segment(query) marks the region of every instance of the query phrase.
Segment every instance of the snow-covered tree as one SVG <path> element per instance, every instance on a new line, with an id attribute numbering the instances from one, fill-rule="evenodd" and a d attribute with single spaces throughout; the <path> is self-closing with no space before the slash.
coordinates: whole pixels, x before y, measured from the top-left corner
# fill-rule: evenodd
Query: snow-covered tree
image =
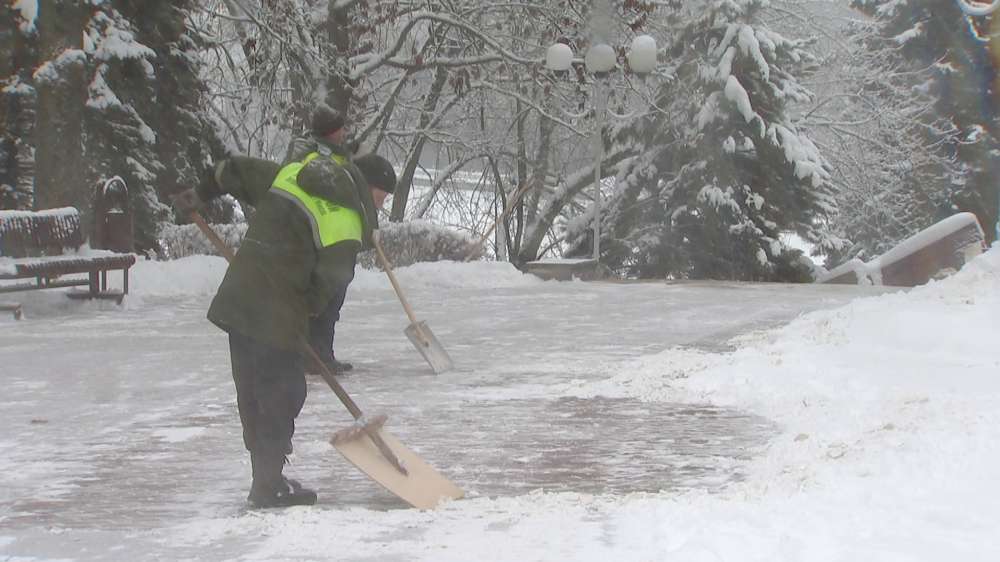
<path id="1" fill-rule="evenodd" d="M 939 138 L 946 138 L 948 133 L 933 121 L 934 99 L 914 87 L 912 74 L 899 69 L 892 56 L 881 50 L 869 50 L 863 46 L 875 27 L 871 21 L 852 19 L 848 25 L 829 31 L 838 37 L 834 48 L 828 49 L 821 77 L 817 78 L 817 87 L 823 89 L 802 121 L 831 165 L 839 212 L 825 221 L 833 242 L 823 249 L 828 268 L 854 258 L 867 260 L 886 251 L 932 222 L 935 215 L 922 188 L 935 185 L 942 176 L 958 176 L 954 161 L 925 143 L 928 129 L 935 129 Z"/>
<path id="2" fill-rule="evenodd" d="M 8 10 L 21 33 L 5 46 L 15 55 L 4 70 L 5 126 L 3 148 L 4 173 L 24 187 L 32 172 L 23 170 L 34 155 L 34 180 L 30 195 L 19 190 L 19 198 L 8 205 L 48 208 L 69 205 L 79 208 L 87 224 L 92 224 L 92 206 L 97 186 L 114 175 L 124 178 L 130 190 L 137 250 L 156 250 L 158 224 L 173 219 L 165 197 L 191 185 L 212 156 L 222 154 L 221 142 L 204 110 L 203 87 L 198 80 L 199 38 L 188 31 L 187 24 L 193 0 L 153 3 L 131 0 L 69 2 L 61 0 L 19 0 Z"/>
<path id="3" fill-rule="evenodd" d="M 994 239 L 998 209 L 996 172 L 1000 167 L 1000 126 L 997 119 L 1000 95 L 996 90 L 998 38 L 991 38 L 991 19 L 966 15 L 954 0 L 853 0 L 852 5 L 874 20 L 861 37 L 869 50 L 881 58 L 886 75 L 899 84 L 894 95 L 907 96 L 917 104 L 929 99 L 928 110 L 918 115 L 918 125 L 911 128 L 909 133 L 921 141 L 925 150 L 938 156 L 938 163 L 922 167 L 905 182 L 911 196 L 921 210 L 908 230 L 917 230 L 957 212 L 969 211 L 976 214 L 990 240 Z"/>
<path id="4" fill-rule="evenodd" d="M 85 134 L 87 153 L 88 177 L 95 185 L 115 175 L 121 176 L 129 187 L 134 218 L 137 249 L 158 251 L 157 234 L 161 223 L 173 221 L 167 197 L 193 185 L 213 156 L 222 154 L 222 144 L 202 106 L 202 84 L 198 81 L 199 49 L 198 38 L 189 33 L 186 25 L 193 2 L 185 1 L 152 4 L 138 0 L 112 0 L 88 22 L 84 50 L 87 54 L 89 78 Z"/>
<path id="5" fill-rule="evenodd" d="M 290 137 L 300 133 L 313 106 L 321 100 L 347 113 L 350 134 L 396 162 L 401 173 L 390 216 L 394 219 L 429 217 L 435 207 L 457 206 L 465 199 L 449 197 L 448 185 L 472 181 L 499 201 L 524 181 L 539 162 L 537 156 L 563 138 L 582 138 L 588 124 L 560 121 L 570 129 L 554 137 L 539 137 L 539 115 L 546 113 L 546 92 L 539 80 L 545 48 L 559 37 L 568 38 L 578 47 L 588 44 L 589 3 L 543 0 L 510 3 L 456 2 L 397 2 L 383 1 L 329 3 L 306 0 L 284 3 L 228 0 L 210 3 L 201 24 L 206 35 L 213 36 L 213 62 L 207 66 L 219 113 L 240 152 L 279 160 Z M 539 173 L 525 205 L 548 205 L 545 214 L 521 208 L 511 214 L 524 238 L 540 231 L 542 239 L 559 213 L 578 195 L 583 185 L 562 189 L 547 182 L 561 182 L 560 177 Z M 418 201 L 411 201 L 410 179 L 419 174 L 429 185 Z M 645 10 L 653 2 L 635 2 L 629 13 Z M 542 192 L 562 194 L 543 203 Z M 540 238 L 523 253 L 539 251 Z"/>
<path id="6" fill-rule="evenodd" d="M 510 3 L 456 2 L 352 2 L 220 0 L 208 3 L 199 24 L 212 43 L 213 62 L 206 66 L 220 120 L 227 123 L 234 146 L 248 154 L 280 160 L 289 139 L 301 131 L 315 102 L 324 101 L 347 113 L 350 133 L 398 163 L 400 183 L 393 199 L 392 219 L 442 216 L 444 207 L 471 217 L 463 227 L 479 233 L 493 222 L 481 209 L 462 209 L 470 197 L 452 197 L 451 183 L 472 186 L 480 200 L 493 199 L 493 213 L 499 213 L 514 190 L 531 177 L 526 193 L 500 227 L 510 259 L 520 264 L 569 245 L 587 246 L 588 213 L 592 212 L 593 160 L 590 142 L 595 121 L 592 79 L 579 59 L 568 77 L 555 78 L 541 65 L 546 48 L 557 40 L 570 44 L 580 58 L 595 37 L 596 22 L 604 17 L 603 38 L 615 46 L 622 61 L 631 37 L 648 32 L 667 44 L 691 43 L 677 53 L 691 57 L 688 65 L 655 72 L 644 83 L 625 67 L 607 77 L 608 106 L 617 113 L 643 108 L 633 119 L 616 119 L 604 130 L 605 156 L 601 172 L 606 181 L 619 178 L 604 220 L 617 227 L 619 217 L 655 221 L 663 217 L 629 215 L 629 198 L 644 199 L 668 184 L 683 158 L 663 160 L 678 143 L 668 131 L 680 131 L 692 159 L 700 142 L 717 142 L 712 163 L 741 160 L 716 181 L 722 200 L 707 189 L 702 202 L 717 207 L 726 199 L 741 202 L 726 223 L 727 236 L 746 236 L 755 277 L 769 277 L 784 257 L 778 238 L 780 230 L 796 230 L 820 240 L 814 221 L 819 210 L 829 209 L 827 172 L 821 157 L 784 110 L 786 101 L 809 97 L 794 79 L 813 65 L 801 44 L 788 41 L 758 24 L 748 37 L 765 44 L 749 49 L 745 32 L 726 35 L 764 7 L 758 2 L 685 3 L 641 0 L 611 4 L 606 14 L 585 1 L 533 0 Z M 713 104 L 730 114 L 719 122 L 706 118 L 701 133 L 697 129 L 698 111 Z M 622 254 L 611 240 L 607 257 L 621 266 L 637 261 L 629 248 Z M 646 114 L 662 79 L 671 80 L 659 99 L 676 98 Z M 735 133 L 744 152 L 751 137 L 760 141 L 750 157 L 726 138 Z M 622 238 L 629 247 L 647 223 L 634 223 Z M 416 201 L 408 189 L 418 175 L 426 186 Z M 718 69 L 716 79 L 699 75 L 706 64 Z M 729 99 L 742 87 L 747 103 Z M 702 34 L 698 26 L 709 24 L 710 33 Z M 721 124 L 743 120 L 739 127 Z"/>
<path id="7" fill-rule="evenodd" d="M 922 142 L 923 132 L 928 126 L 925 118 L 933 109 L 933 98 L 912 88 L 912 76 L 895 65 L 891 53 L 867 49 L 865 45 L 876 26 L 867 18 L 861 18 L 848 4 L 806 0 L 795 4 L 803 9 L 770 11 L 766 21 L 770 28 L 787 35 L 799 35 L 805 32 L 818 38 L 813 52 L 817 53 L 818 71 L 799 81 L 815 95 L 807 102 L 796 104 L 801 115 L 796 124 L 819 148 L 828 163 L 838 212 L 823 219 L 828 241 L 821 247 L 814 247 L 814 254 L 823 254 L 829 268 L 851 258 L 867 259 L 884 252 L 926 224 L 928 214 L 912 185 L 933 185 L 935 176 L 952 164 Z"/>
<path id="8" fill-rule="evenodd" d="M 290 138 L 303 132 L 313 107 L 322 100 L 348 117 L 348 135 L 398 162 L 400 183 L 393 200 L 392 218 L 398 220 L 407 215 L 410 180 L 419 169 L 439 186 L 464 167 L 486 168 L 481 163 L 495 153 L 517 154 L 516 139 L 506 133 L 512 116 L 510 82 L 527 75 L 525 68 L 537 67 L 540 51 L 534 39 L 544 27 L 544 22 L 532 21 L 533 13 L 545 19 L 553 17 L 552 1 L 496 4 L 467 0 L 455 2 L 399 2 L 383 0 L 360 2 L 333 2 L 302 0 L 281 3 L 244 0 L 208 2 L 200 24 L 205 35 L 213 39 L 206 69 L 219 114 L 238 152 L 281 160 Z M 419 216 L 431 203 L 424 200 L 407 216 Z"/>
<path id="9" fill-rule="evenodd" d="M 36 11 L 37 4 L 25 2 L 6 3 L 0 9 L 0 52 L 5 56 L 0 56 L 0 209 L 29 209 L 33 201 L 32 189 L 34 178 L 34 153 L 33 142 L 36 95 L 32 82 L 31 74 L 37 55 Z"/>
<path id="10" fill-rule="evenodd" d="M 40 0 L 37 4 L 38 66 L 33 75 L 33 87 L 37 94 L 37 109 L 35 117 L 35 155 L 34 206 L 41 209 L 70 205 L 78 208 L 86 221 L 91 218 L 89 200 L 90 182 L 86 181 L 83 142 L 84 109 L 87 99 L 86 55 L 83 49 L 84 30 L 88 22 L 100 10 L 91 2 L 71 2 L 63 0 Z"/>
<path id="11" fill-rule="evenodd" d="M 660 88 L 654 111 L 622 138 L 611 135 L 611 143 L 629 141 L 643 145 L 639 154 L 619 167 L 606 221 L 611 227 L 602 259 L 631 276 L 763 280 L 808 280 L 810 270 L 798 263 L 801 253 L 782 244 L 781 233 L 792 231 L 819 245 L 827 242 L 818 220 L 835 210 L 828 165 L 815 144 L 796 126 L 794 104 L 808 102 L 812 95 L 798 81 L 818 68 L 807 41 L 788 39 L 763 25 L 760 18 L 768 3 L 759 0 L 715 1 L 686 7 L 680 18 L 684 23 L 671 42 L 669 80 Z"/>

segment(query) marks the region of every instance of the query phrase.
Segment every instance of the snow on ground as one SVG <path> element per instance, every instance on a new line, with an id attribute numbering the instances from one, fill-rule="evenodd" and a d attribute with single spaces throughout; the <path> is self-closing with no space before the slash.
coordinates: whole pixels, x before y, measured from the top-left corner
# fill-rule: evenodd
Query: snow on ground
<path id="1" fill-rule="evenodd" d="M 192 256 L 172 261 L 139 261 L 130 274 L 130 297 L 202 295 L 213 295 L 221 282 L 228 264 L 221 258 L 212 256 Z M 404 290 L 423 287 L 488 289 L 502 287 L 538 286 L 543 283 L 540 279 L 522 274 L 507 263 L 499 262 L 483 262 L 468 264 L 460 264 L 453 262 L 434 262 L 430 263 L 419 263 L 394 271 Z M 352 293 L 369 291 L 389 285 L 384 273 L 358 268 L 350 289 Z M 115 273 L 109 273 L 109 281 L 113 288 L 120 288 L 120 281 Z"/>
<path id="2" fill-rule="evenodd" d="M 1000 453 L 1000 250 L 996 247 L 971 262 L 955 276 L 914 290 L 858 299 L 838 309 L 808 313 L 779 329 L 741 335 L 736 352 L 712 353 L 678 346 L 655 354 L 598 363 L 600 377 L 560 379 L 541 388 L 549 397 L 603 397 L 713 405 L 740 409 L 774 421 L 777 432 L 763 452 L 743 463 L 744 478 L 717 490 L 662 491 L 658 493 L 602 494 L 532 492 L 512 497 L 475 497 L 447 503 L 432 511 L 367 509 L 350 505 L 246 512 L 174 522 L 165 529 L 143 530 L 165 547 L 205 553 L 188 559 L 235 560 L 481 560 L 794 561 L 1000 561 L 1000 485 L 996 476 Z M 142 262 L 132 271 L 132 307 L 165 295 L 211 295 L 225 270 L 220 258 L 196 258 L 163 263 Z M 500 263 L 414 265 L 396 272 L 403 287 L 482 289 L 484 297 L 493 289 L 511 287 L 542 291 L 548 283 L 523 275 Z M 3 528 L 5 517 L 0 510 L 0 561 L 41 561 L 22 552 L 7 554 L 19 531 Z M 367 292 L 386 289 L 383 275 L 360 271 L 350 296 L 363 301 Z M 256 548 L 227 557 L 224 546 L 252 541 Z M 180 445 L 198 429 L 160 436 Z M 532 337 L 530 317 L 524 314 L 525 337 Z M 636 419 L 654 432 L 657 420 Z M 628 295 L 630 284 L 607 289 Z"/>

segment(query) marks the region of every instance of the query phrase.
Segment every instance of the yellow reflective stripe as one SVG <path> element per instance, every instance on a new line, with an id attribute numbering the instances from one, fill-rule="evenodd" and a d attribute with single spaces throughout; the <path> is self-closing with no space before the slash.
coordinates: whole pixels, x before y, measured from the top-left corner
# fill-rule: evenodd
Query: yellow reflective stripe
<path id="1" fill-rule="evenodd" d="M 338 164 L 343 165 L 348 162 L 348 158 L 344 156 L 337 154 L 331 154 L 329 155 L 332 160 Z M 314 152 L 307 155 L 301 162 L 303 164 L 307 163 L 313 159 L 319 156 L 319 152 Z"/>
<path id="2" fill-rule="evenodd" d="M 290 164 L 280 170 L 273 184 L 279 190 L 276 194 L 284 196 L 294 202 L 309 216 L 315 244 L 319 249 L 346 240 L 361 241 L 363 232 L 361 217 L 357 211 L 337 205 L 331 202 L 307 193 L 298 186 L 296 178 L 298 173 L 305 164 L 318 155 L 314 153 L 306 157 L 303 161 Z"/>

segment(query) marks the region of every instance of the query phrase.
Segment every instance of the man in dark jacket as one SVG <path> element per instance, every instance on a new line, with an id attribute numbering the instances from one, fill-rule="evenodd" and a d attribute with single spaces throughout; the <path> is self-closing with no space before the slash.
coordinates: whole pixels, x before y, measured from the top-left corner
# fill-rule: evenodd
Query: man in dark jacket
<path id="1" fill-rule="evenodd" d="M 306 155 L 315 152 L 328 156 L 338 163 L 345 164 L 357 155 L 357 146 L 353 150 L 342 146 L 346 129 L 346 122 L 341 114 L 322 102 L 313 110 L 310 132 L 292 143 L 285 160 L 285 164 L 302 160 Z M 341 373 L 352 370 L 354 366 L 349 362 L 338 360 L 334 351 L 336 324 L 340 319 L 340 313 L 346 299 L 349 284 L 345 284 L 336 291 L 322 313 L 310 317 L 310 345 L 331 371 Z M 388 189 L 391 194 L 395 187 L 394 183 Z M 311 365 L 306 365 L 310 372 L 315 372 Z"/>
<path id="2" fill-rule="evenodd" d="M 302 351 L 309 339 L 309 316 L 321 313 L 334 294 L 353 278 L 357 254 L 370 243 L 372 233 L 377 227 L 377 201 L 395 185 L 395 175 L 389 161 L 371 154 L 354 163 L 340 164 L 315 152 L 286 166 L 251 158 L 235 157 L 222 161 L 204 174 L 198 186 L 176 197 L 173 205 L 183 214 L 225 193 L 255 208 L 239 251 L 234 258 L 208 311 L 208 319 L 229 333 L 232 365 L 245 446 L 250 453 L 254 480 L 247 500 L 257 507 L 315 504 L 316 493 L 281 475 L 287 454 L 291 453 L 294 422 L 307 396 Z"/>
<path id="3" fill-rule="evenodd" d="M 330 156 L 334 161 L 342 164 L 346 163 L 355 155 L 356 150 L 344 147 L 344 139 L 346 132 L 346 121 L 340 113 L 324 103 L 320 103 L 314 109 L 311 119 L 311 124 L 309 132 L 293 141 L 284 160 L 285 164 L 301 160 L 310 153 L 315 152 Z"/>

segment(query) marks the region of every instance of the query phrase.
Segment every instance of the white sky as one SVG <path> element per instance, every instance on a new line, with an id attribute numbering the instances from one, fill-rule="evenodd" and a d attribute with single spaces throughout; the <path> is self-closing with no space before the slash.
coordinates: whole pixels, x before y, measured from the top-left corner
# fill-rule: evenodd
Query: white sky
<path id="1" fill-rule="evenodd" d="M 1000 344 L 1000 249 L 993 248 L 948 279 L 909 291 L 862 298 L 836 309 L 807 313 L 780 329 L 741 335 L 736 352 L 714 353 L 674 347 L 650 354 L 593 362 L 594 377 L 574 377 L 572 362 L 561 368 L 570 376 L 503 388 L 507 400 L 539 395 L 549 398 L 623 398 L 644 403 L 706 403 L 751 413 L 773 421 L 778 432 L 754 458 L 736 461 L 745 477 L 714 490 L 698 489 L 635 493 L 530 492 L 507 497 L 476 495 L 426 511 L 407 509 L 380 510 L 333 502 L 310 508 L 216 513 L 165 521 L 162 527 L 94 535 L 59 521 L 24 527 L 9 506 L 0 505 L 0 561 L 124 559 L 130 541 L 149 541 L 148 560 L 169 560 L 174 548 L 197 560 L 395 560 L 750 561 L 1000 561 Z M 177 332 L 158 334 L 167 355 L 183 358 L 206 337 L 215 349 L 225 341 L 201 325 L 206 299 L 183 300 L 212 294 L 226 266 L 219 258 L 198 257 L 169 262 L 143 262 L 134 267 L 128 310 L 140 309 L 149 318 L 167 315 Z M 522 328 L 514 342 L 561 335 L 532 332 L 533 319 L 562 314 L 542 296 L 554 286 L 497 263 L 436 263 L 400 269 L 400 284 L 420 295 L 478 294 L 485 302 L 500 291 L 517 291 L 531 307 L 496 311 Z M 0 380 L 8 390 L 49 372 L 51 358 L 40 356 L 16 374 L 7 367 L 20 358 L 16 349 L 31 344 L 31 326 L 64 329 L 50 310 L 17 325 L 7 317 L 0 321 L 0 353 Z M 0 498 L 17 497 L 15 487 L 36 486 L 31 477 L 38 461 L 18 460 L 50 450 L 41 442 L 0 463 Z M 369 297 L 387 298 L 384 275 L 361 271 L 350 295 L 355 311 L 365 311 Z M 153 434 L 177 447 L 219 443 L 196 427 Z M 54 559 L 38 542 L 39 535 L 98 547 Z M 602 285 L 602 295 L 626 303 L 641 285 Z M 142 357 L 134 351 L 108 348 L 108 364 Z M 0 457 L 15 453 L 3 451 L 23 435 L 0 428 Z M 197 305 L 187 312 L 156 309 L 163 298 Z M 74 315 L 78 327 L 109 330 L 108 317 L 90 322 Z M 225 417 L 229 444 L 238 438 L 238 422 Z M 81 365 L 76 377 L 99 376 L 101 367 Z M 0 417 L 20 406 L 0 398 Z M 459 336 L 444 329 L 438 335 L 446 346 Z M 54 415 L 37 396 L 38 417 Z M 657 419 L 636 418 L 655 434 Z M 420 426 L 407 435 L 408 442 L 419 444 Z M 559 374 L 559 360 L 538 368 Z M 439 467 L 461 481 L 459 467 Z M 33 305 L 56 303 L 39 293 Z M 410 303 L 426 311 L 427 297 Z M 425 378 L 428 393 L 438 379 Z M 220 397 L 227 395 L 225 380 L 218 388 Z M 389 323 L 406 319 L 399 310 Z M 493 369 L 473 374 L 489 378 Z"/>

